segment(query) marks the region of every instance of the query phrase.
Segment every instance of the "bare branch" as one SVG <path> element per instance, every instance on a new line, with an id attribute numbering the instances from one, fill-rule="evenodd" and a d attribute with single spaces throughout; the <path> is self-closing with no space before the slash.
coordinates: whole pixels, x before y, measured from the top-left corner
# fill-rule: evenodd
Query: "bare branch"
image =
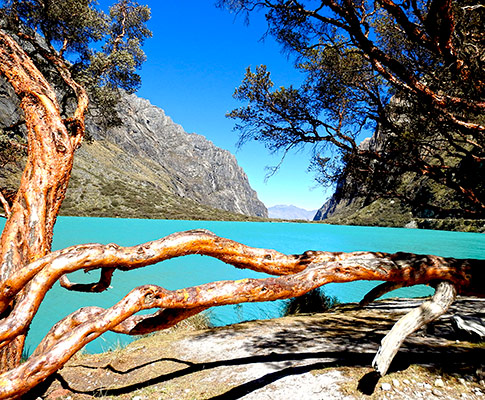
<path id="1" fill-rule="evenodd" d="M 269 301 L 302 295 L 308 291 L 331 282 L 349 282 L 357 280 L 377 280 L 395 282 L 405 281 L 407 285 L 424 284 L 439 280 L 447 280 L 453 283 L 461 294 L 484 296 L 476 282 L 481 282 L 484 260 L 459 260 L 403 253 L 390 254 L 365 252 L 343 253 L 317 252 L 311 251 L 298 255 L 285 255 L 272 250 L 251 248 L 228 239 L 221 238 L 205 230 L 197 230 L 173 234 L 163 239 L 132 247 L 123 247 L 96 244 L 73 247 L 60 252 L 54 252 L 35 262 L 19 272 L 22 279 L 21 283 L 12 278 L 0 285 L 7 290 L 0 295 L 5 309 L 14 295 L 30 281 L 30 289 L 24 293 L 11 312 L 0 324 L 0 346 L 4 346 L 25 329 L 33 318 L 48 289 L 64 274 L 85 268 L 115 268 L 123 270 L 135 269 L 171 258 L 191 254 L 201 254 L 213 257 L 240 268 L 246 268 L 274 275 L 283 275 L 278 278 L 254 279 L 213 283 L 171 292 L 161 288 L 158 299 L 150 308 L 189 308 L 208 307 L 225 304 L 235 304 L 248 301 Z"/>
<path id="2" fill-rule="evenodd" d="M 393 327 L 391 331 L 385 336 L 375 357 L 372 364 L 376 371 L 382 376 L 386 374 L 392 360 L 406 337 L 428 323 L 436 319 L 445 313 L 454 301 L 456 296 L 456 290 L 450 282 L 443 281 L 437 285 L 435 294 L 431 300 L 425 302 L 418 308 L 413 310 L 400 319 Z"/>
<path id="3" fill-rule="evenodd" d="M 4 209 L 6 218 L 9 218 L 10 214 L 10 206 L 6 199 L 5 198 L 2 192 L 0 190 L 0 201 Z"/>
<path id="4" fill-rule="evenodd" d="M 462 9 L 465 10 L 475 10 L 479 8 L 485 8 L 485 5 L 483 4 L 476 4 L 478 5 L 468 6 L 463 6 Z"/>
<path id="5" fill-rule="evenodd" d="M 384 282 L 374 288 L 366 294 L 359 304 L 360 307 L 364 307 L 368 305 L 375 300 L 387 293 L 405 286 L 407 284 L 404 282 Z"/>
<path id="6" fill-rule="evenodd" d="M 104 291 L 110 286 L 113 274 L 116 268 L 112 267 L 110 268 L 105 268 L 101 269 L 100 274 L 100 278 L 98 282 L 91 284 L 85 284 L 71 283 L 66 275 L 61 276 L 60 280 L 60 284 L 63 288 L 74 291 L 89 292 L 95 293 Z"/>
<path id="7" fill-rule="evenodd" d="M 49 254 L 19 271 L 20 283 L 11 278 L 0 285 L 0 291 L 4 304 L 22 288 L 28 285 L 9 314 L 0 324 L 1 347 L 6 345 L 24 332 L 35 314 L 47 290 L 64 274 L 82 269 L 102 268 L 100 283 L 85 286 L 66 283 L 71 289 L 98 290 L 106 287 L 114 269 L 131 270 L 171 258 L 192 254 L 208 255 L 240 268 L 245 268 L 280 276 L 261 279 L 247 279 L 215 282 L 171 291 L 155 285 L 146 285 L 133 290 L 114 306 L 106 310 L 96 307 L 82 308 L 55 325 L 27 362 L 1 375 L 0 380 L 8 383 L 0 389 L 0 397 L 5 398 L 17 396 L 37 384 L 63 365 L 76 351 L 108 330 L 126 334 L 141 334 L 167 328 L 186 318 L 210 307 L 247 302 L 262 302 L 299 296 L 330 282 L 348 282 L 358 280 L 376 280 L 392 282 L 406 282 L 407 286 L 445 280 L 460 293 L 481 295 L 485 260 L 459 260 L 405 253 L 390 254 L 365 252 L 337 253 L 309 251 L 299 255 L 286 255 L 272 250 L 252 248 L 228 239 L 221 238 L 203 229 L 173 234 L 162 239 L 137 246 L 123 248 L 112 244 L 108 245 L 93 244 L 73 247 Z M 154 308 L 160 309 L 151 315 L 134 315 L 140 311 Z M 438 285 L 437 298 L 441 289 Z"/>

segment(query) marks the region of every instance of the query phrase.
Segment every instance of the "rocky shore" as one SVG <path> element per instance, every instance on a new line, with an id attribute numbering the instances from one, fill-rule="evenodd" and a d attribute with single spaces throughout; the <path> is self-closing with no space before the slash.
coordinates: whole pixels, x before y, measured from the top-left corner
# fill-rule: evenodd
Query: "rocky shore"
<path id="1" fill-rule="evenodd" d="M 378 381 L 370 366 L 380 341 L 399 317 L 423 301 L 416 299 L 393 299 L 376 302 L 362 309 L 355 304 L 340 305 L 326 313 L 294 316 L 262 321 L 253 321 L 225 327 L 192 331 L 176 330 L 148 336 L 134 342 L 124 349 L 97 355 L 79 355 L 36 393 L 34 398 L 64 399 L 81 400 L 94 398 L 131 400 L 174 399 L 182 400 L 195 399 L 346 399 L 485 399 L 484 376 L 485 345 L 457 337 L 451 326 L 452 315 L 470 316 L 485 319 L 485 299 L 459 298 L 447 314 L 425 331 L 418 332 L 408 338 L 393 362 L 390 373 Z"/>

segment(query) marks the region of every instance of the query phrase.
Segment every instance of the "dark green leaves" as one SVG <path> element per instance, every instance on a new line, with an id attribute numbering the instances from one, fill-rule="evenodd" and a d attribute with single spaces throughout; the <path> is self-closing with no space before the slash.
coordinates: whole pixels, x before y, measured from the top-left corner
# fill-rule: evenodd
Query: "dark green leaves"
<path id="1" fill-rule="evenodd" d="M 262 140 L 270 150 L 285 150 L 311 142 L 315 156 L 311 167 L 322 171 L 321 179 L 337 181 L 351 171 L 353 179 L 372 180 L 376 195 L 404 195 L 399 186 L 390 187 L 400 175 L 408 173 L 426 177 L 460 195 L 468 213 L 485 213 L 485 194 L 481 182 L 485 181 L 482 167 L 485 163 L 485 64 L 484 51 L 485 8 L 475 0 L 440 0 L 401 2 L 390 0 L 365 1 L 259 0 L 221 0 L 218 5 L 249 16 L 256 11 L 264 11 L 268 22 L 268 33 L 281 43 L 284 50 L 296 60 L 295 67 L 302 72 L 305 78 L 300 88 L 284 88 L 274 89 L 266 69 L 248 70 L 245 79 L 234 95 L 245 104 L 228 115 L 237 119 L 242 141 L 251 139 Z M 376 135 L 374 140 L 359 147 L 362 132 Z M 472 170 L 479 172 L 478 180 L 469 178 Z"/>
<path id="2" fill-rule="evenodd" d="M 15 34 L 21 32 L 31 37 L 31 43 L 39 45 L 35 33 L 40 33 L 44 38 L 50 53 L 55 57 L 66 58 L 70 61 L 69 68 L 74 79 L 85 87 L 106 116 L 115 116 L 115 106 L 119 98 L 118 87 L 130 93 L 139 89 L 141 81 L 137 71 L 145 60 L 145 54 L 141 48 L 146 38 L 151 37 L 151 33 L 146 24 L 150 17 L 150 9 L 130 0 L 119 0 L 112 5 L 108 15 L 98 9 L 96 0 L 3 0 L 0 9 L 5 21 L 5 27 Z M 49 71 L 50 59 L 35 58 L 43 72 L 51 75 L 53 70 Z M 111 122 L 116 122 L 116 117 L 110 117 Z"/>

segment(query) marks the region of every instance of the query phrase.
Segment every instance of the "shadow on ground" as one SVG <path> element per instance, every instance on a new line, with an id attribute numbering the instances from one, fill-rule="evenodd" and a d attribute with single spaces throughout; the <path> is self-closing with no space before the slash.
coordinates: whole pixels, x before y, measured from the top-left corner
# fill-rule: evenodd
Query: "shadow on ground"
<path id="1" fill-rule="evenodd" d="M 108 396 L 127 396 L 141 390 L 151 400 L 150 393 L 166 394 L 166 398 L 228 399 L 253 398 L 262 390 L 274 390 L 286 380 L 323 376 L 336 367 L 340 372 L 334 376 L 336 390 L 347 378 L 341 371 L 352 371 L 353 387 L 368 396 L 374 392 L 379 379 L 369 368 L 382 338 L 400 316 L 421 302 L 417 300 L 404 301 L 388 300 L 360 309 L 355 305 L 343 305 L 325 314 L 296 316 L 265 321 L 256 321 L 198 332 L 151 336 L 131 344 L 125 349 L 116 352 L 80 357 L 72 361 L 50 382 L 37 389 L 36 396 L 46 396 L 62 388 L 65 392 L 85 398 Z M 391 372 L 406 370 L 411 364 L 452 376 L 467 376 L 480 368 L 485 358 L 485 346 L 455 341 L 448 321 L 454 313 L 484 317 L 484 300 L 462 299 L 430 329 L 416 333 L 407 340 L 391 365 Z M 303 398 L 331 398 L 333 392 L 324 396 L 320 393 L 314 397 L 301 393 Z"/>

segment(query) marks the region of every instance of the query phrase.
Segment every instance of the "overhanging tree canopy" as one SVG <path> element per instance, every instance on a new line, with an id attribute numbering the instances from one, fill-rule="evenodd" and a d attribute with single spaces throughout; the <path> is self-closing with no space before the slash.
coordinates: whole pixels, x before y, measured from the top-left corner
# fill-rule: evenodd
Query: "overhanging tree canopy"
<path id="1" fill-rule="evenodd" d="M 479 1 L 395 1 L 389 0 L 367 1 L 339 0 L 306 1 L 288 0 L 221 0 L 219 5 L 239 13 L 246 13 L 250 22 L 251 13 L 258 11 L 265 13 L 268 24 L 267 35 L 274 36 L 286 52 L 296 58 L 296 68 L 306 77 L 301 87 L 274 87 L 270 73 L 264 65 L 248 70 L 234 97 L 247 104 L 227 114 L 237 120 L 242 142 L 253 139 L 264 142 L 269 149 L 286 151 L 309 143 L 313 144 L 314 154 L 312 166 L 321 172 L 319 180 L 324 183 L 335 182 L 350 170 L 353 178 L 365 180 L 370 174 L 377 183 L 371 188 L 384 194 L 390 189 L 389 180 L 393 175 L 409 172 L 429 177 L 434 181 L 451 189 L 459 196 L 462 206 L 461 214 L 481 218 L 485 213 L 484 165 L 485 127 L 485 57 L 485 9 Z M 363 134 L 376 131 L 386 132 L 375 147 L 358 146 Z"/>
<path id="2" fill-rule="evenodd" d="M 484 261 L 444 259 L 440 257 L 409 254 L 306 252 L 300 255 L 285 255 L 272 250 L 251 248 L 205 231 L 193 231 L 178 233 L 156 241 L 129 248 L 100 244 L 81 245 L 54 252 L 50 250 L 53 228 L 70 176 L 74 153 L 83 140 L 85 115 L 88 104 L 88 89 L 92 83 L 104 90 L 112 90 L 125 84 L 133 88 L 138 81 L 134 73 L 143 58 L 138 46 L 149 34 L 144 25 L 149 15 L 148 9 L 127 0 L 121 0 L 114 5 L 110 18 L 95 9 L 91 1 L 53 1 L 3 1 L 4 26 L 0 31 L 0 73 L 13 87 L 25 116 L 28 155 L 20 186 L 10 205 L 4 201 L 7 220 L 0 242 L 0 398 L 17 398 L 63 366 L 72 355 L 86 344 L 108 330 L 136 335 L 166 328 L 209 307 L 252 301 L 266 301 L 297 296 L 330 282 L 345 282 L 362 279 L 392 282 L 392 286 L 384 285 L 371 295 L 399 286 L 429 283 L 437 287 L 435 297 L 416 311 L 420 318 L 411 317 L 411 323 L 406 322 L 404 332 L 398 325 L 397 334 L 392 333 L 375 360 L 376 369 L 383 375 L 403 337 L 415 329 L 445 312 L 456 293 L 483 296 Z M 188 254 L 202 254 L 217 258 L 238 268 L 247 268 L 272 274 L 275 278 L 219 282 L 172 291 L 153 285 L 135 288 L 111 308 L 85 307 L 62 319 L 55 325 L 27 361 L 20 364 L 25 336 L 45 294 L 57 280 L 65 289 L 92 292 L 108 290 L 113 271 L 130 270 Z M 100 269 L 100 280 L 91 284 L 72 284 L 64 274 L 80 270 Z M 63 106 L 51 82 L 62 82 L 76 101 L 73 113 L 65 116 Z M 109 35 L 101 53 L 91 52 L 85 43 L 99 38 L 103 30 Z M 79 62 L 68 63 L 65 57 L 70 51 L 81 55 Z M 144 309 L 156 309 L 151 315 L 136 315 Z M 69 15 L 81 16 L 71 26 Z M 61 3 L 70 8 L 70 14 L 57 6 Z"/>

